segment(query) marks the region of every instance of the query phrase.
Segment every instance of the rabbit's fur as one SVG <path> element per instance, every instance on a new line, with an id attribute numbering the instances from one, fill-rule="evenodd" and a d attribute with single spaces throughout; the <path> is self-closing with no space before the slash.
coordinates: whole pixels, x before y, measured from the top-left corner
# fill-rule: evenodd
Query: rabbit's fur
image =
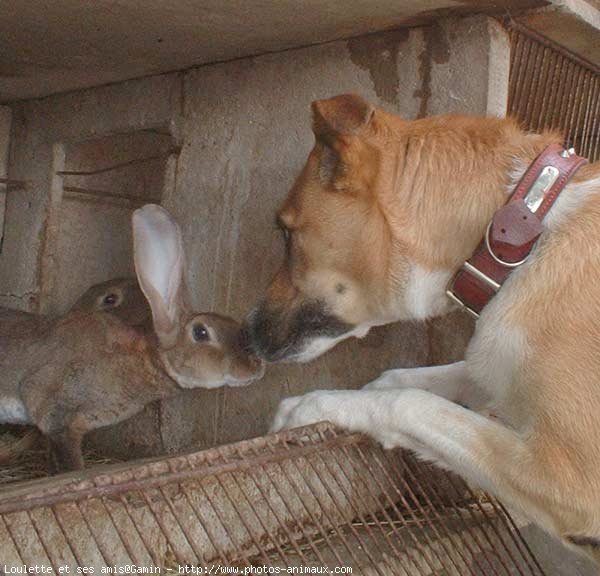
<path id="1" fill-rule="evenodd" d="M 80 296 L 68 312 L 104 312 L 113 314 L 130 326 L 140 326 L 152 319 L 149 305 L 139 286 L 136 278 L 117 278 L 91 286 L 85 293 Z M 0 307 L 0 349 L 4 350 L 8 340 L 18 340 L 36 337 L 45 324 L 49 325 L 56 321 L 56 317 L 36 314 Z"/>
<path id="2" fill-rule="evenodd" d="M 119 422 L 137 413 L 149 402 L 166 397 L 184 388 L 243 385 L 263 375 L 263 364 L 240 348 L 238 335 L 240 326 L 231 319 L 215 314 L 190 312 L 185 295 L 183 245 L 179 228 L 165 209 L 155 205 L 146 205 L 133 214 L 134 260 L 138 281 L 150 307 L 152 322 L 143 324 L 143 307 L 133 307 L 137 312 L 122 318 L 112 310 L 95 310 L 99 300 L 86 293 L 68 313 L 57 319 L 40 322 L 35 332 L 11 338 L 0 337 L 0 422 L 35 424 L 47 437 L 50 445 L 51 467 L 55 470 L 78 469 L 83 467 L 81 448 L 82 437 L 88 431 Z"/>
<path id="3" fill-rule="evenodd" d="M 149 304 L 140 288 L 136 278 L 118 278 L 91 286 L 75 303 L 69 311 L 82 311 L 86 312 L 103 311 L 108 312 L 122 320 L 126 324 L 132 326 L 142 325 L 150 319 L 151 315 Z"/>

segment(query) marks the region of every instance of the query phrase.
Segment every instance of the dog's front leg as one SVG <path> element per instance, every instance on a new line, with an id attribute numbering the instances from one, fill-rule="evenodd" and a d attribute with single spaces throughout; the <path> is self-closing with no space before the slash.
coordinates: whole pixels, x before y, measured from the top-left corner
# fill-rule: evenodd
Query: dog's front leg
<path id="1" fill-rule="evenodd" d="M 329 421 L 339 427 L 368 434 L 388 448 L 401 447 L 412 449 L 421 456 L 450 469 L 480 486 L 497 494 L 506 493 L 506 487 L 519 483 L 523 476 L 523 464 L 529 458 L 526 446 L 516 433 L 499 423 L 424 390 L 401 389 L 397 390 L 318 391 L 303 396 L 286 399 L 281 403 L 273 425 L 273 431 L 306 425 L 319 421 Z"/>
<path id="2" fill-rule="evenodd" d="M 487 403 L 488 399 L 485 393 L 479 389 L 469 376 L 465 361 L 459 361 L 451 364 L 427 367 L 393 369 L 383 372 L 378 378 L 364 386 L 362 390 L 388 390 L 414 388 L 427 391 L 451 401 L 475 410 L 480 409 Z"/>

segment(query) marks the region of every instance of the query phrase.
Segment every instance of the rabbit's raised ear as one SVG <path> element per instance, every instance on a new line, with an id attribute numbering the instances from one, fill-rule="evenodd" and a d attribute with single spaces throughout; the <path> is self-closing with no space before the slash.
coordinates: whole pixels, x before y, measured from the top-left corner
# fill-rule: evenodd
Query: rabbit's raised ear
<path id="1" fill-rule="evenodd" d="M 183 304 L 183 293 L 184 255 L 181 231 L 169 213 L 159 205 L 149 204 L 133 212 L 132 219 L 135 269 L 140 286 L 151 307 L 155 331 L 162 345 L 170 346 L 175 343 L 179 327 L 179 318 Z"/>

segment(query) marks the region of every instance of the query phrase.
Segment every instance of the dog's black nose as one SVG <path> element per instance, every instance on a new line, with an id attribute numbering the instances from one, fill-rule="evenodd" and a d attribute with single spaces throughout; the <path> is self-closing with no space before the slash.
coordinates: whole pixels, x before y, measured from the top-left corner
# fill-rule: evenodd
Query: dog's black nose
<path id="1" fill-rule="evenodd" d="M 241 328 L 238 334 L 238 345 L 241 351 L 244 353 L 251 355 L 255 354 L 255 350 L 252 341 L 250 328 L 248 324 L 244 323 Z"/>
<path id="2" fill-rule="evenodd" d="M 275 318 L 272 314 L 265 310 L 264 306 L 260 306 L 251 312 L 243 323 L 239 336 L 239 341 L 241 349 L 247 353 L 255 355 L 264 360 L 271 362 L 279 360 L 281 353 L 283 347 L 276 336 Z"/>

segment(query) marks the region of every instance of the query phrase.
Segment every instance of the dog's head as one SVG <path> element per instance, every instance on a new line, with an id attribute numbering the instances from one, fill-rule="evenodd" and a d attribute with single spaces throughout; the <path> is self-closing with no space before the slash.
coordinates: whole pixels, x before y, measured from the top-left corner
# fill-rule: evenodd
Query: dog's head
<path id="1" fill-rule="evenodd" d="M 350 336 L 364 336 L 372 326 L 403 320 L 422 319 L 446 313 L 452 308 L 445 289 L 453 274 L 474 251 L 495 211 L 505 203 L 516 156 L 525 159 L 525 165 L 536 157 L 545 146 L 559 138 L 556 134 L 527 135 L 510 119 L 444 116 L 408 121 L 373 107 L 356 95 L 344 95 L 313 103 L 313 129 L 316 140 L 305 166 L 276 216 L 287 253 L 262 302 L 250 314 L 243 329 L 251 349 L 268 361 L 308 361 Z"/>
<path id="2" fill-rule="evenodd" d="M 386 171 L 386 157 L 382 150 L 382 139 L 373 107 L 358 96 L 346 95 L 313 103 L 313 128 L 316 140 L 305 166 L 276 217 L 285 247 L 285 259 L 268 289 L 266 297 L 250 314 L 246 323 L 247 335 L 255 352 L 269 361 L 307 361 L 321 354 L 343 339 L 353 336 L 364 336 L 372 325 L 387 323 L 390 319 L 390 293 L 394 292 L 389 275 L 394 249 L 385 212 L 381 208 L 378 190 L 390 184 L 383 181 L 394 176 Z M 402 262 L 392 264 L 397 274 L 402 270 Z"/>

